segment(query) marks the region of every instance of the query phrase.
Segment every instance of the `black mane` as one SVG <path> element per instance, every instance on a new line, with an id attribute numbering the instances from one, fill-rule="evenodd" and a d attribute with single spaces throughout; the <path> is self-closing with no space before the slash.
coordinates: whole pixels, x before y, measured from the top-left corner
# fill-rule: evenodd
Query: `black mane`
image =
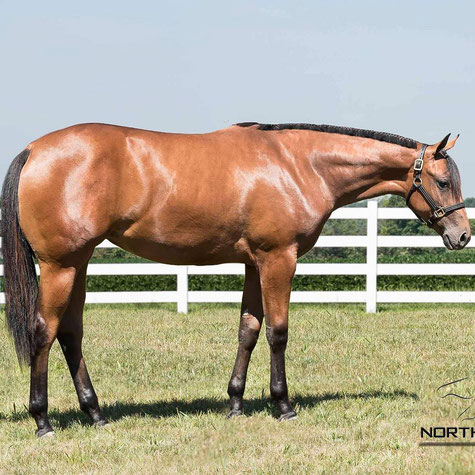
<path id="1" fill-rule="evenodd" d="M 243 122 L 243 123 L 234 124 L 241 127 L 248 127 L 256 125 L 259 130 L 267 131 L 291 129 L 304 130 L 311 130 L 319 132 L 343 134 L 344 135 L 362 137 L 390 143 L 413 149 L 417 148 L 417 141 L 394 134 L 369 130 L 347 127 L 322 124 L 293 123 L 271 124 L 262 124 L 255 122 Z"/>
<path id="2" fill-rule="evenodd" d="M 449 174 L 451 178 L 452 182 L 452 186 L 458 200 L 462 198 L 461 189 L 461 180 L 459 171 L 457 166 L 454 160 L 444 151 L 446 155 L 442 158 L 446 158 Z"/>

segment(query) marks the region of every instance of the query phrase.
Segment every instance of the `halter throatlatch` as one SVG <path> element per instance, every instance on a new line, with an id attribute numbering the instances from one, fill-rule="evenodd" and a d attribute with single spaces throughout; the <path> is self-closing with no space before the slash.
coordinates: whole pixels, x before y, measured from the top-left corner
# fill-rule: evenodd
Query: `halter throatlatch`
<path id="1" fill-rule="evenodd" d="M 424 187 L 422 183 L 422 179 L 421 175 L 424 164 L 424 155 L 428 145 L 423 144 L 420 151 L 419 156 L 414 163 L 414 174 L 413 183 L 406 199 L 407 206 L 411 197 L 414 192 L 419 192 L 430 207 L 432 211 L 431 216 L 425 221 L 414 211 L 419 220 L 431 227 L 436 221 L 454 211 L 466 207 L 463 202 L 453 205 L 445 207 L 443 206 L 439 206 Z"/>

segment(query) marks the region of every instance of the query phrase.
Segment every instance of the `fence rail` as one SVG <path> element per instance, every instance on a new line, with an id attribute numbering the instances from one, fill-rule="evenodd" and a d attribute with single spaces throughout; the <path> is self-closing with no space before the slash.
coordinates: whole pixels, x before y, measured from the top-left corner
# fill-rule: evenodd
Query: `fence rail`
<path id="1" fill-rule="evenodd" d="M 375 312 L 377 303 L 408 302 L 426 303 L 430 302 L 445 303 L 475 303 L 475 291 L 377 291 L 377 275 L 475 275 L 475 264 L 464 263 L 450 264 L 377 264 L 377 248 L 400 247 L 412 247 L 429 248 L 444 247 L 442 240 L 439 236 L 378 236 L 378 219 L 417 219 L 408 208 L 378 208 L 377 200 L 369 200 L 367 208 L 347 208 L 337 209 L 329 219 L 367 219 L 367 234 L 359 236 L 321 236 L 315 247 L 366 247 L 366 263 L 297 263 L 296 275 L 366 275 L 366 291 L 294 291 L 291 295 L 291 302 L 302 303 L 336 302 L 353 303 L 366 303 L 366 312 Z M 178 312 L 187 313 L 189 303 L 226 303 L 241 302 L 242 291 L 188 291 L 188 275 L 244 275 L 244 264 L 225 264 L 210 266 L 180 266 L 152 263 L 121 263 L 117 264 L 89 264 L 88 275 L 177 275 L 177 291 L 101 292 L 87 292 L 86 303 L 153 303 L 176 302 Z M 102 248 L 117 247 L 106 240 L 97 247 Z M 467 208 L 469 219 L 475 219 L 475 208 Z M 4 294 L 0 293 L 0 303 L 4 303 Z M 471 241 L 467 247 L 475 247 L 475 242 Z M 3 265 L 0 269 L 3 276 Z"/>

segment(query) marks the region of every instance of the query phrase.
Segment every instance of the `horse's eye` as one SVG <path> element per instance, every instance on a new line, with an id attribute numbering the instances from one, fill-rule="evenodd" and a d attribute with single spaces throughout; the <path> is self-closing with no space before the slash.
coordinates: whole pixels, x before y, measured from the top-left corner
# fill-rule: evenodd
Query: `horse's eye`
<path id="1" fill-rule="evenodd" d="M 444 180 L 437 180 L 437 185 L 441 190 L 445 190 L 445 189 L 449 188 L 449 182 Z"/>

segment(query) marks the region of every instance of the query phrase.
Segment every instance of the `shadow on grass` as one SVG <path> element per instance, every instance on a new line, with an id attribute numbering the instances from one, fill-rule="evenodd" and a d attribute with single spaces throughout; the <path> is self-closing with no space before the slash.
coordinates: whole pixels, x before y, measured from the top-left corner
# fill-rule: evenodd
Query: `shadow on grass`
<path id="1" fill-rule="evenodd" d="M 174 400 L 170 401 L 140 402 L 118 402 L 102 406 L 103 412 L 107 419 L 111 422 L 117 421 L 125 417 L 143 417 L 166 418 L 211 413 L 221 413 L 226 414 L 228 409 L 228 399 L 202 398 L 189 401 Z M 418 400 L 417 394 L 407 392 L 403 390 L 387 391 L 374 390 L 360 393 L 330 392 L 317 395 L 307 395 L 295 394 L 291 399 L 293 404 L 299 409 L 312 408 L 322 402 L 347 399 L 357 400 L 378 399 L 394 399 L 404 398 Z M 49 412 L 50 419 L 53 425 L 64 429 L 78 422 L 86 424 L 90 421 L 80 410 L 74 410 L 60 411 L 53 409 Z M 275 406 L 269 398 L 263 397 L 244 400 L 244 414 L 249 415 L 261 413 L 277 416 Z M 0 413 L 0 421 L 5 420 L 11 422 L 23 420 L 30 417 L 26 410 L 8 414 Z"/>

